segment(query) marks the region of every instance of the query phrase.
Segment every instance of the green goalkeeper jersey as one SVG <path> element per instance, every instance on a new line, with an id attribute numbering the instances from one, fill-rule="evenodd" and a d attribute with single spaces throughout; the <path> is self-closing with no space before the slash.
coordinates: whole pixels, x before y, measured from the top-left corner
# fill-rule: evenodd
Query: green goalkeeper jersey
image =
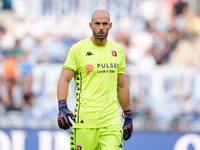
<path id="1" fill-rule="evenodd" d="M 117 82 L 118 74 L 125 74 L 125 67 L 126 65 L 125 60 L 125 56 L 122 47 L 117 44 L 112 42 L 108 40 L 106 45 L 101 47 L 93 44 L 90 38 L 87 38 L 73 45 L 70 49 L 63 67 L 69 69 L 76 71 L 74 76 L 76 91 L 76 104 L 74 112 L 75 120 L 73 126 L 75 128 L 95 128 L 104 127 L 115 124 L 121 124 L 120 114 L 117 99 Z"/>

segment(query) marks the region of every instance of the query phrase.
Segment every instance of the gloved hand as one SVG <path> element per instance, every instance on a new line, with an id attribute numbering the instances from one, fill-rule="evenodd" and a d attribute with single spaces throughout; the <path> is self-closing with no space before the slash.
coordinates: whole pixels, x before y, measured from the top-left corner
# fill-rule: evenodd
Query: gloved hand
<path id="1" fill-rule="evenodd" d="M 132 118 L 131 110 L 128 110 L 123 112 L 124 114 L 123 118 L 125 119 L 123 127 L 123 138 L 125 141 L 129 139 L 131 136 L 133 131 L 133 127 Z"/>
<path id="2" fill-rule="evenodd" d="M 59 112 L 57 122 L 58 120 L 58 126 L 62 129 L 66 130 L 70 128 L 72 125 L 72 123 L 70 121 L 68 116 L 70 116 L 70 117 L 74 122 L 75 120 L 74 114 L 68 109 L 66 102 L 66 100 L 59 100 L 58 104 L 59 106 Z"/>

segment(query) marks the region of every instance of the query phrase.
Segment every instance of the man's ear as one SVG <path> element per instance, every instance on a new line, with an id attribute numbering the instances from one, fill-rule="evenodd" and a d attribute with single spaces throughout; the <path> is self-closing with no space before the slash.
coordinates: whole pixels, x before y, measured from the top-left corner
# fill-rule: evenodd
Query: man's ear
<path id="1" fill-rule="evenodd" d="M 92 29 L 92 24 L 93 23 L 89 22 L 90 29 Z"/>
<path id="2" fill-rule="evenodd" d="M 112 21 L 109 25 L 109 31 L 112 27 Z"/>

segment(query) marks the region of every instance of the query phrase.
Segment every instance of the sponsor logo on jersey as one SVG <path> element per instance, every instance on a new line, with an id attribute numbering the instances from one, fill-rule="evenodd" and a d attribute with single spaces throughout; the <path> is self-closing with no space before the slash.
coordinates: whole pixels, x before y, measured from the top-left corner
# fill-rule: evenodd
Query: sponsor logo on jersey
<path id="1" fill-rule="evenodd" d="M 82 150 L 82 145 L 81 144 L 77 144 L 77 150 Z"/>
<path id="2" fill-rule="evenodd" d="M 85 64 L 86 72 L 87 74 L 91 73 L 94 69 L 94 67 L 90 64 L 86 65 Z"/>
<path id="3" fill-rule="evenodd" d="M 97 63 L 97 68 L 118 68 L 119 66 L 119 64 L 115 63 Z"/>
<path id="4" fill-rule="evenodd" d="M 87 51 L 86 56 L 89 56 L 94 55 L 91 51 Z"/>
<path id="5" fill-rule="evenodd" d="M 112 55 L 113 57 L 117 57 L 117 52 L 115 50 L 111 50 Z"/>
<path id="6" fill-rule="evenodd" d="M 116 70 L 119 66 L 119 64 L 118 63 L 97 63 L 97 73 L 116 73 L 116 71 L 115 68 Z"/>

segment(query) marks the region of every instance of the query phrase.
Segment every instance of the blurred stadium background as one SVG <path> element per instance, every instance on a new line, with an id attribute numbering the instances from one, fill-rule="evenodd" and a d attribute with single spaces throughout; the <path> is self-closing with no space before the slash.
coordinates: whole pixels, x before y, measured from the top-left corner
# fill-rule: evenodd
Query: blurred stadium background
<path id="1" fill-rule="evenodd" d="M 97 9 L 106 9 L 110 14 L 113 27 L 109 34 L 109 39 L 118 43 L 123 47 L 125 52 L 127 65 L 126 72 L 129 80 L 131 99 L 131 103 L 135 133 L 132 138 L 132 144 L 137 138 L 133 139 L 135 135 L 142 136 L 141 133 L 148 137 L 148 133 L 155 134 L 163 133 L 180 134 L 194 133 L 200 144 L 200 136 L 198 137 L 200 130 L 200 0 L 0 0 L 0 150 L 38 150 L 35 148 L 26 146 L 19 148 L 12 146 L 5 146 L 1 137 L 10 137 L 12 142 L 11 131 L 19 132 L 15 135 L 21 135 L 20 131 L 24 131 L 29 135 L 31 131 L 59 131 L 56 120 L 58 111 L 57 104 L 56 91 L 58 80 L 62 66 L 71 45 L 84 38 L 90 37 L 92 33 L 89 27 L 90 15 Z M 68 105 L 72 111 L 75 104 L 75 88 L 73 82 L 70 85 L 70 89 Z M 191 145 L 186 148 L 173 148 L 176 150 L 199 150 L 200 146 L 193 141 L 189 141 Z M 52 150 L 51 146 L 40 146 L 39 150 Z M 67 150 L 66 146 L 54 148 L 56 150 Z M 147 149 L 137 147 L 137 150 Z M 151 150 L 161 150 L 155 147 Z M 50 137 L 49 132 L 45 137 Z M 160 134 L 158 139 L 162 139 Z M 169 135 L 162 135 L 165 137 Z"/>

